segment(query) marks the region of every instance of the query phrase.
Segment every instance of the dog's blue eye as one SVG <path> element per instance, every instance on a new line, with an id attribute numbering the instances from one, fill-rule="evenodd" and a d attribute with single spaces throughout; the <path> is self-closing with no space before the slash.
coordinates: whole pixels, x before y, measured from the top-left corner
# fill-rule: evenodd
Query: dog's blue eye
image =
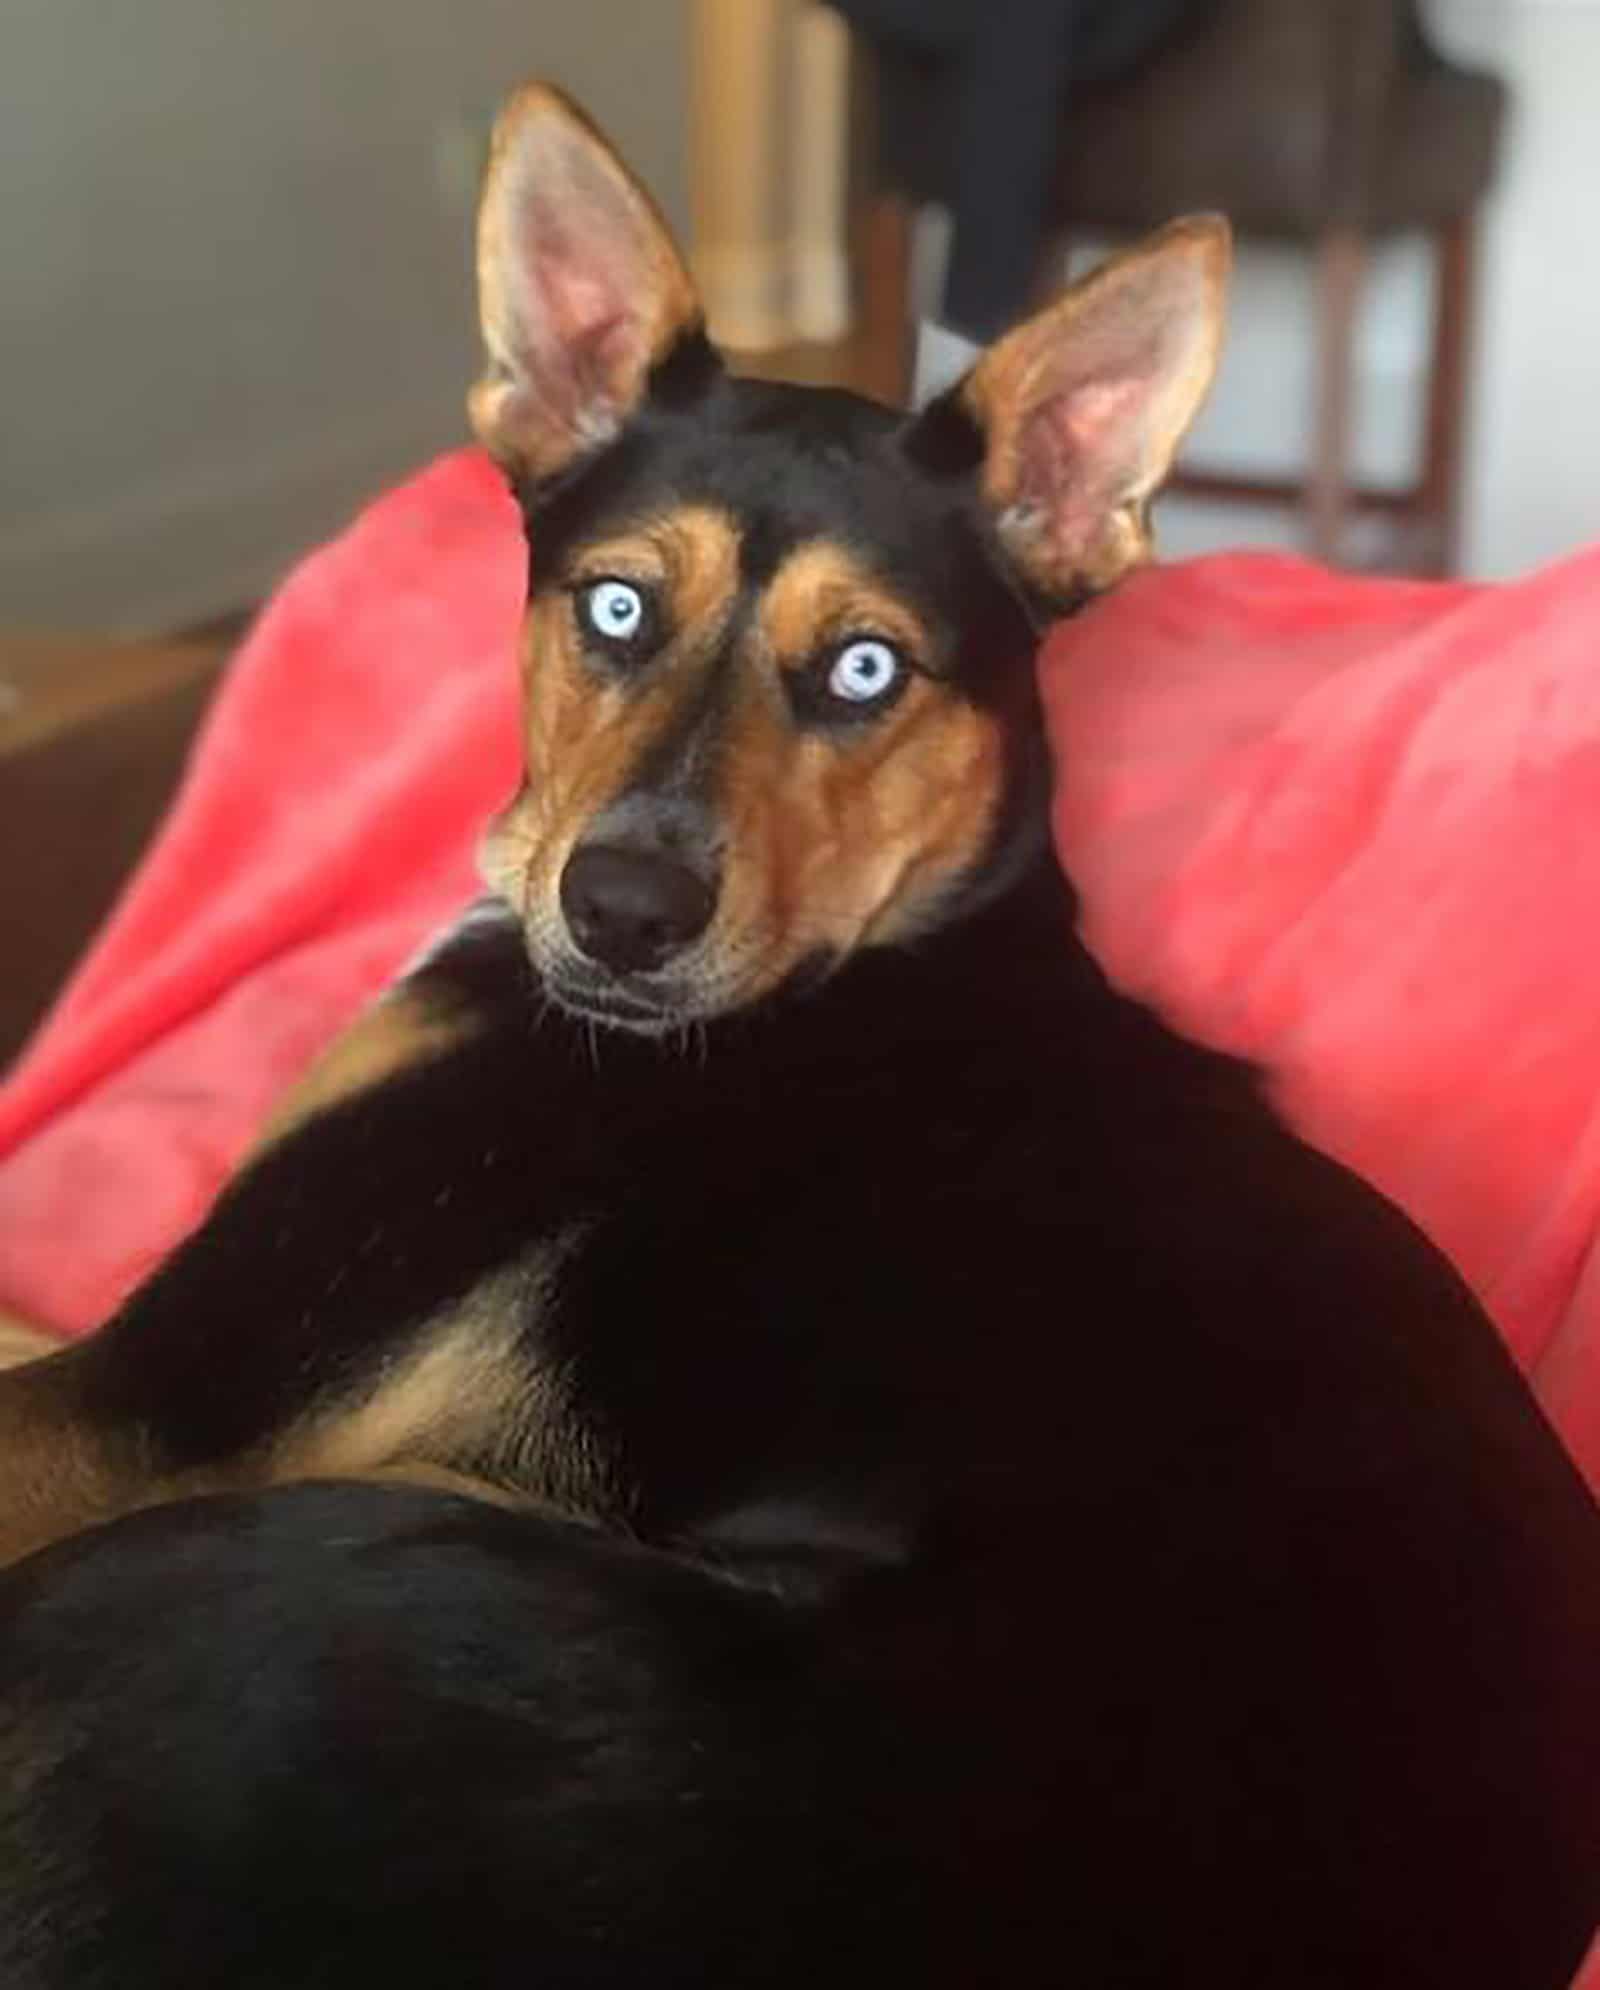
<path id="1" fill-rule="evenodd" d="M 902 660 L 892 645 L 877 638 L 858 638 L 846 644 L 834 658 L 827 679 L 829 693 L 841 700 L 858 705 L 880 701 L 899 684 L 904 668 Z"/>
<path id="2" fill-rule="evenodd" d="M 615 579 L 604 579 L 591 584 L 579 595 L 583 617 L 594 634 L 610 642 L 629 642 L 640 633 L 645 617 L 645 599 L 641 590 L 628 582 Z"/>

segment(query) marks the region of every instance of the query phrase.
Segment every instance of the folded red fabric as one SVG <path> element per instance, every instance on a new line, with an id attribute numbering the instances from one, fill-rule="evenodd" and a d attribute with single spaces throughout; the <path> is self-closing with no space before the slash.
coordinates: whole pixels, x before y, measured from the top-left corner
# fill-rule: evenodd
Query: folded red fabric
<path id="1" fill-rule="evenodd" d="M 1051 640 L 1043 671 L 1061 773 L 1057 842 L 1082 895 L 1084 935 L 1114 981 L 1191 1034 L 1261 1065 L 1289 1122 L 1396 1199 L 1455 1261 L 1491 1311 L 1592 1483 L 1600 1483 L 1600 893 L 1600 548 L 1512 585 L 1397 583 L 1339 576 L 1282 556 L 1229 556 L 1144 574 Z"/>
<path id="2" fill-rule="evenodd" d="M 1396 1197 L 1455 1259 L 1492 1310 L 1581 1463 L 1600 1483 L 1600 1008 L 1591 983 L 1600 939 L 1600 676 L 1592 661 L 1600 610 L 1600 549 L 1509 587 L 1359 581 L 1273 554 L 1230 555 L 1148 571 L 1053 634 L 1040 662 L 1060 770 L 1057 840 L 1082 894 L 1085 935 L 1115 980 L 1194 1035 L 1262 1063 L 1290 1120 Z M 382 499 L 288 580 L 233 664 L 166 825 L 51 1018 L 0 1093 L 0 1306 L 85 1331 L 198 1219 L 284 1083 L 471 894 L 478 828 L 516 780 L 515 643 L 525 569 L 516 513 L 487 461 L 462 450 Z"/>
<path id="3" fill-rule="evenodd" d="M 196 1222 L 287 1081 L 475 890 L 472 851 L 485 815 L 512 790 L 518 759 L 514 647 L 526 576 L 517 514 L 497 472 L 476 450 L 447 456 L 377 503 L 287 579 L 243 646 L 210 713 L 169 816 L 122 899 L 0 1095 L 0 1306 L 75 1332 L 89 1329 Z"/>

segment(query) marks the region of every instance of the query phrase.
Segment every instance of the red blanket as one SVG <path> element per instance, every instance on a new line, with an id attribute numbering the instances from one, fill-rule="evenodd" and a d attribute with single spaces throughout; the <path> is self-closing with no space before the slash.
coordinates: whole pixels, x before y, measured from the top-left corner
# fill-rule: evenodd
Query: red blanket
<path id="1" fill-rule="evenodd" d="M 1356 581 L 1273 555 L 1232 555 L 1149 572 L 1053 634 L 1041 663 L 1063 777 L 1059 845 L 1083 893 L 1086 935 L 1114 978 L 1197 1036 L 1265 1063 L 1291 1120 L 1406 1205 L 1477 1286 L 1580 1460 L 1600 1480 L 1600 998 L 1600 669 L 1600 550 L 1510 587 Z M 461 451 L 383 499 L 286 583 L 233 666 L 166 827 L 57 1009 L 0 1095 L 0 1306 L 84 1331 L 197 1220 L 279 1089 L 473 889 L 471 851 L 479 825 L 516 776 L 513 650 L 525 569 L 515 513 L 484 459 Z"/>

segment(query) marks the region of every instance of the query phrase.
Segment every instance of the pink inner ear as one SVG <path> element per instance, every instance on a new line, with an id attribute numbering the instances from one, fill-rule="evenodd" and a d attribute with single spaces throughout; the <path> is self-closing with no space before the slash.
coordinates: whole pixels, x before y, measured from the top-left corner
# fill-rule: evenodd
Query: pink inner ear
<path id="1" fill-rule="evenodd" d="M 660 273 L 647 222 L 614 166 L 594 155 L 592 142 L 559 124 L 536 126 L 526 153 L 501 177 L 501 197 L 508 207 L 507 258 L 500 271 L 509 318 L 505 330 L 523 407 L 539 424 L 566 440 L 595 439 L 612 428 L 640 389 L 652 334 L 651 309 Z"/>
<path id="2" fill-rule="evenodd" d="M 1045 517 L 1050 540 L 1063 556 L 1086 554 L 1103 530 L 1109 512 L 1137 476 L 1150 383 L 1139 377 L 1088 381 L 1049 395 L 1026 419 L 1020 441 L 1019 494 L 1026 505 Z"/>
<path id="3" fill-rule="evenodd" d="M 1087 383 L 1058 396 L 1059 419 L 1067 436 L 1079 451 L 1089 454 L 1101 453 L 1118 429 L 1126 426 L 1129 416 L 1137 412 L 1143 384 L 1135 378 Z"/>
<path id="4" fill-rule="evenodd" d="M 545 302 L 549 336 L 566 345 L 587 344 L 623 319 L 625 312 L 619 286 L 603 262 L 607 246 L 602 240 L 590 243 L 586 257 L 567 229 L 552 215 L 539 216 L 529 233 L 526 265 L 534 292 Z"/>
<path id="5" fill-rule="evenodd" d="M 593 224 L 587 240 L 582 240 L 547 208 L 529 217 L 524 234 L 522 331 L 526 341 L 525 364 L 532 384 L 546 404 L 569 424 L 615 412 L 625 372 L 641 332 L 636 303 L 630 308 L 627 292 L 627 272 L 637 258 L 629 253 L 631 245 L 616 239 L 617 229 Z"/>

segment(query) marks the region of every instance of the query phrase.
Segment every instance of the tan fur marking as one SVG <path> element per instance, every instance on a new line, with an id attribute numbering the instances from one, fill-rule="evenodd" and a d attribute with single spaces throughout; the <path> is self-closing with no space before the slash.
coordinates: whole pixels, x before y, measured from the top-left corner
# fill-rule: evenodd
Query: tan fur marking
<path id="1" fill-rule="evenodd" d="M 995 721 L 938 685 L 918 677 L 888 714 L 853 742 L 797 732 L 768 702 L 748 695 L 737 713 L 722 799 L 729 849 L 718 916 L 709 939 L 739 971 L 743 1000 L 771 987 L 819 947 L 842 956 L 863 945 L 907 936 L 932 912 L 938 896 L 980 854 L 1000 794 L 1003 745 Z"/>
<path id="2" fill-rule="evenodd" d="M 325 1050 L 275 1106 L 250 1151 L 252 1158 L 328 1109 L 373 1088 L 400 1071 L 423 1063 L 466 1040 L 473 1026 L 468 1016 L 442 1014 L 418 991 L 401 986 L 385 996 L 364 1013 Z"/>
<path id="3" fill-rule="evenodd" d="M 273 1481 L 331 1477 L 365 1478 L 394 1469 L 436 1469 L 515 1488 L 519 1497 L 551 1499 L 576 1509 L 604 1509 L 613 1498 L 608 1469 L 591 1436 L 576 1425 L 559 1376 L 530 1364 L 520 1332 L 532 1309 L 543 1303 L 563 1252 L 552 1246 L 536 1264 L 517 1264 L 494 1274 L 427 1329 L 418 1347 L 399 1360 L 359 1400 L 325 1406 L 276 1443 L 266 1475 Z"/>
<path id="4" fill-rule="evenodd" d="M 206 1485 L 170 1488 L 161 1482 L 140 1445 L 128 1439 L 110 1442 L 83 1413 L 77 1381 L 92 1342 L 78 1342 L 0 1374 L 0 1567 L 90 1525 L 188 1491 L 210 1490 Z"/>
<path id="5" fill-rule="evenodd" d="M 805 662 L 820 645 L 858 634 L 881 636 L 901 647 L 914 663 L 926 664 L 930 646 L 928 634 L 920 618 L 845 547 L 829 540 L 814 540 L 798 548 L 785 560 L 766 591 L 760 607 L 760 625 L 770 649 L 785 664 Z"/>
<path id="6" fill-rule="evenodd" d="M 632 531 L 588 543 L 579 549 L 567 578 L 572 583 L 614 575 L 663 589 L 664 609 L 672 638 L 702 643 L 720 631 L 737 584 L 740 535 L 737 523 L 729 513 L 711 506 L 685 505 L 645 522 Z"/>
<path id="7" fill-rule="evenodd" d="M 560 1375 L 531 1366 L 518 1343 L 517 1330 L 544 1299 L 564 1252 L 554 1245 L 534 1264 L 517 1264 L 493 1275 L 424 1332 L 418 1344 L 357 1398 L 322 1405 L 268 1448 L 241 1456 L 217 1472 L 164 1474 L 135 1437 L 106 1435 L 85 1415 L 79 1399 L 79 1370 L 94 1359 L 92 1339 L 0 1375 L 0 1566 L 93 1524 L 179 1498 L 311 1478 L 405 1475 L 419 1483 L 486 1484 L 510 1503 L 549 1500 L 576 1511 L 609 1512 L 618 1500 L 607 1458 L 572 1414 Z"/>
<path id="8" fill-rule="evenodd" d="M 25 1323 L 11 1315 L 0 1313 L 0 1369 L 17 1366 L 60 1351 L 65 1343 L 63 1337 Z"/>
<path id="9" fill-rule="evenodd" d="M 729 853 L 711 944 L 738 974 L 743 1000 L 773 985 L 815 949 L 838 953 L 910 933 L 929 913 L 941 890 L 981 854 L 1003 779 L 1003 741 L 995 720 L 918 671 L 890 710 L 860 727 L 827 734 L 797 728 L 760 676 L 748 684 L 732 721 L 722 801 Z M 818 540 L 798 549 L 780 566 L 761 605 L 759 620 L 770 666 L 780 673 L 810 664 L 818 651 L 857 632 L 879 634 L 900 645 L 913 663 L 926 657 L 929 637 L 915 612 L 843 546 Z"/>

